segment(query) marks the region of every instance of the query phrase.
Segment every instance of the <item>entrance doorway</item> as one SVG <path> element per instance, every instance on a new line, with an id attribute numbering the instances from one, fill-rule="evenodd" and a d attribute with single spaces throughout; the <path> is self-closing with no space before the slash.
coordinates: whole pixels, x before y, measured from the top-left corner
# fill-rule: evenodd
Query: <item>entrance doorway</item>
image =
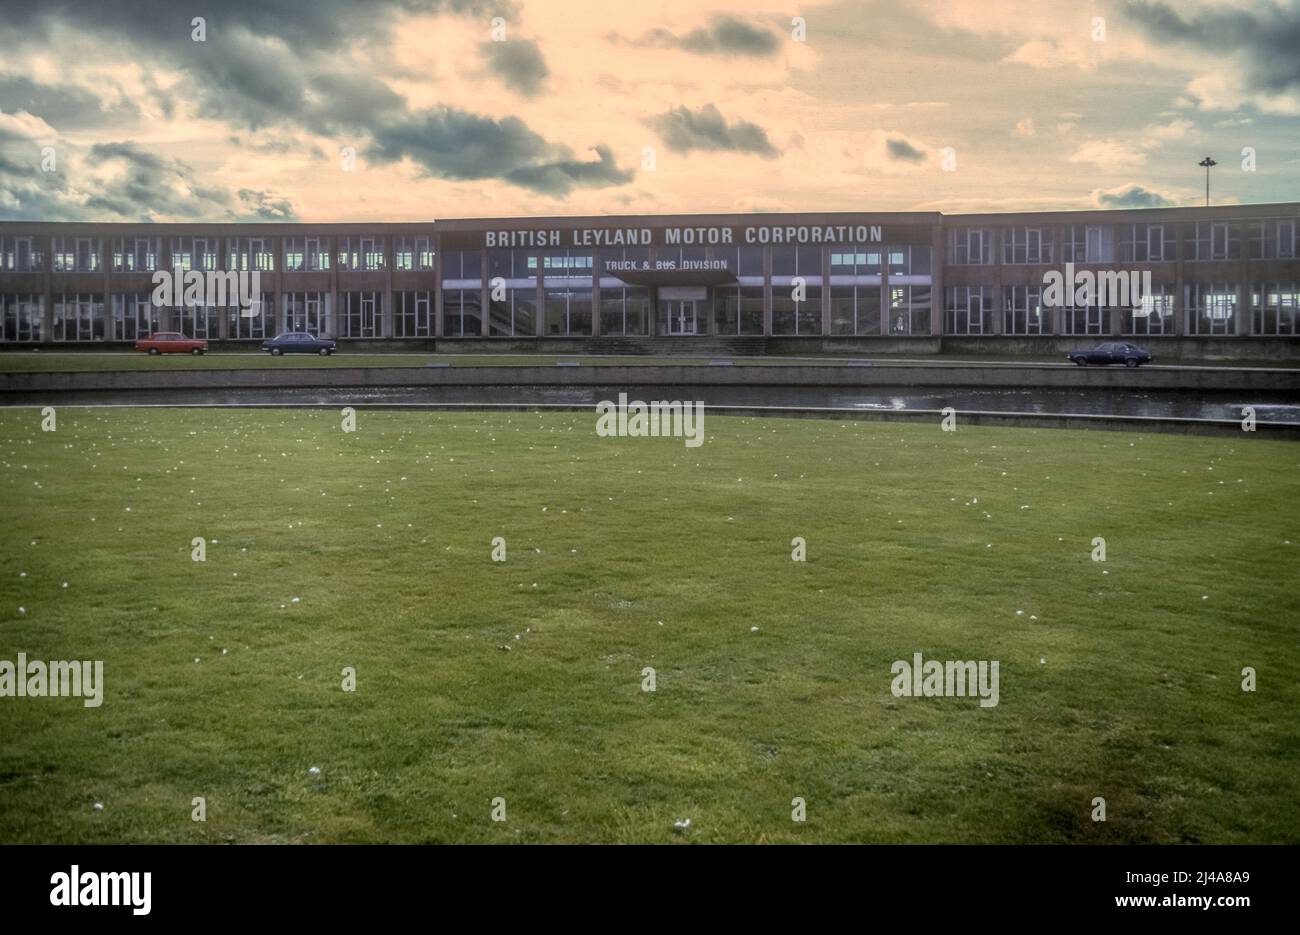
<path id="1" fill-rule="evenodd" d="M 693 300 L 668 300 L 661 301 L 662 313 L 666 316 L 667 334 L 672 335 L 692 335 L 697 334 L 697 302 Z"/>

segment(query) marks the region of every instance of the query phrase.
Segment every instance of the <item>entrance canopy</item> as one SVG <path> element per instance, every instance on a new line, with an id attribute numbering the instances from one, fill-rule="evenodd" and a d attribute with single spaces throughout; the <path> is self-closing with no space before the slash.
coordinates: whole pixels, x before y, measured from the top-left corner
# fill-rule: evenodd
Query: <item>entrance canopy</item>
<path id="1" fill-rule="evenodd" d="M 708 286 L 734 284 L 738 281 L 730 269 L 606 269 L 603 275 L 616 277 L 627 284 L 662 287 L 685 286 Z"/>

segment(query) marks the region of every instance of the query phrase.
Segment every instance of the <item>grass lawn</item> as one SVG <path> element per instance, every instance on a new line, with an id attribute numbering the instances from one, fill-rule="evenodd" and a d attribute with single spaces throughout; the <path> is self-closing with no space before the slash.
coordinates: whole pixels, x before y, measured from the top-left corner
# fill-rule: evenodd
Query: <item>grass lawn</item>
<path id="1" fill-rule="evenodd" d="M 598 439 L 594 413 L 359 413 L 355 434 L 324 411 L 62 409 L 50 434 L 35 409 L 0 411 L 0 659 L 103 659 L 105 702 L 92 710 L 75 698 L 0 698 L 0 842 L 680 841 L 863 842 L 1300 842 L 1300 638 L 1300 446 L 1246 436 L 1228 439 L 1065 431 L 709 417 L 704 446 L 687 450 L 680 439 Z M 894 698 L 890 665 L 919 651 L 928 659 L 1000 661 L 1000 704 L 986 710 L 973 698 Z M 1242 666 L 1258 669 L 1258 692 L 1241 691 Z M 207 537 L 207 562 L 190 561 L 193 536 Z M 807 539 L 808 562 L 790 561 L 793 536 Z M 191 822 L 192 797 L 206 797 L 207 822 Z M 507 562 L 489 560 L 494 536 L 507 539 Z M 357 691 L 340 689 L 342 667 L 356 667 Z M 1107 822 L 1090 820 L 1094 796 L 1106 798 Z M 807 800 L 807 822 L 791 821 L 792 798 Z M 1095 536 L 1106 538 L 1107 562 L 1089 559 Z M 657 670 L 657 692 L 641 691 L 644 666 Z M 506 822 L 489 819 L 496 796 L 506 798 Z"/>

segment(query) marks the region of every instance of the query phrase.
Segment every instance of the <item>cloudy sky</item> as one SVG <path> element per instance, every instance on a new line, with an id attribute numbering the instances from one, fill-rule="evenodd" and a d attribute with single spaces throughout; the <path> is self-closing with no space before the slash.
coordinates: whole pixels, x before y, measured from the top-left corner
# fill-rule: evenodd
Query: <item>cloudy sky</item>
<path id="1" fill-rule="evenodd" d="M 601 0 L 35 0 L 5 4 L 0 35 L 0 218 L 58 220 L 421 220 L 441 217 L 800 210 L 1020 210 L 1199 203 L 1203 196 L 1202 156 L 1214 155 L 1213 200 L 1248 204 L 1300 199 L 1300 0 L 833 0 L 827 3 L 718 0 L 665 0 L 629 4 Z M 1246 147 L 1254 153 L 1254 171 L 1242 167 Z"/>

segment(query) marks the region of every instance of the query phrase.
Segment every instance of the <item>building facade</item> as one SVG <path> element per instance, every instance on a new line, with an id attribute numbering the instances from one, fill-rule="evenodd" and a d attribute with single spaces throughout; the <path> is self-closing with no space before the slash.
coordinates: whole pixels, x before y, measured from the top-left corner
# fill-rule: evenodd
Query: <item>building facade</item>
<path id="1" fill-rule="evenodd" d="M 186 224 L 0 223 L 0 340 L 7 345 L 86 345 L 128 342 L 153 331 L 176 331 L 221 342 L 254 342 L 288 330 L 327 334 L 343 341 L 438 342 L 442 349 L 550 345 L 567 351 L 680 337 L 675 347 L 755 338 L 781 350 L 962 347 L 1124 337 L 1155 345 L 1192 341 L 1233 354 L 1255 349 L 1276 357 L 1295 354 L 1300 294 L 1300 203 L 1250 206 L 961 215 L 934 212 L 753 214 L 441 220 L 427 223 L 269 224 Z M 261 301 L 251 309 L 186 301 L 155 302 L 155 271 L 258 272 Z M 1148 284 L 1134 302 L 1067 291 L 1054 298 L 1046 284 L 1052 275 L 1136 273 Z"/>

